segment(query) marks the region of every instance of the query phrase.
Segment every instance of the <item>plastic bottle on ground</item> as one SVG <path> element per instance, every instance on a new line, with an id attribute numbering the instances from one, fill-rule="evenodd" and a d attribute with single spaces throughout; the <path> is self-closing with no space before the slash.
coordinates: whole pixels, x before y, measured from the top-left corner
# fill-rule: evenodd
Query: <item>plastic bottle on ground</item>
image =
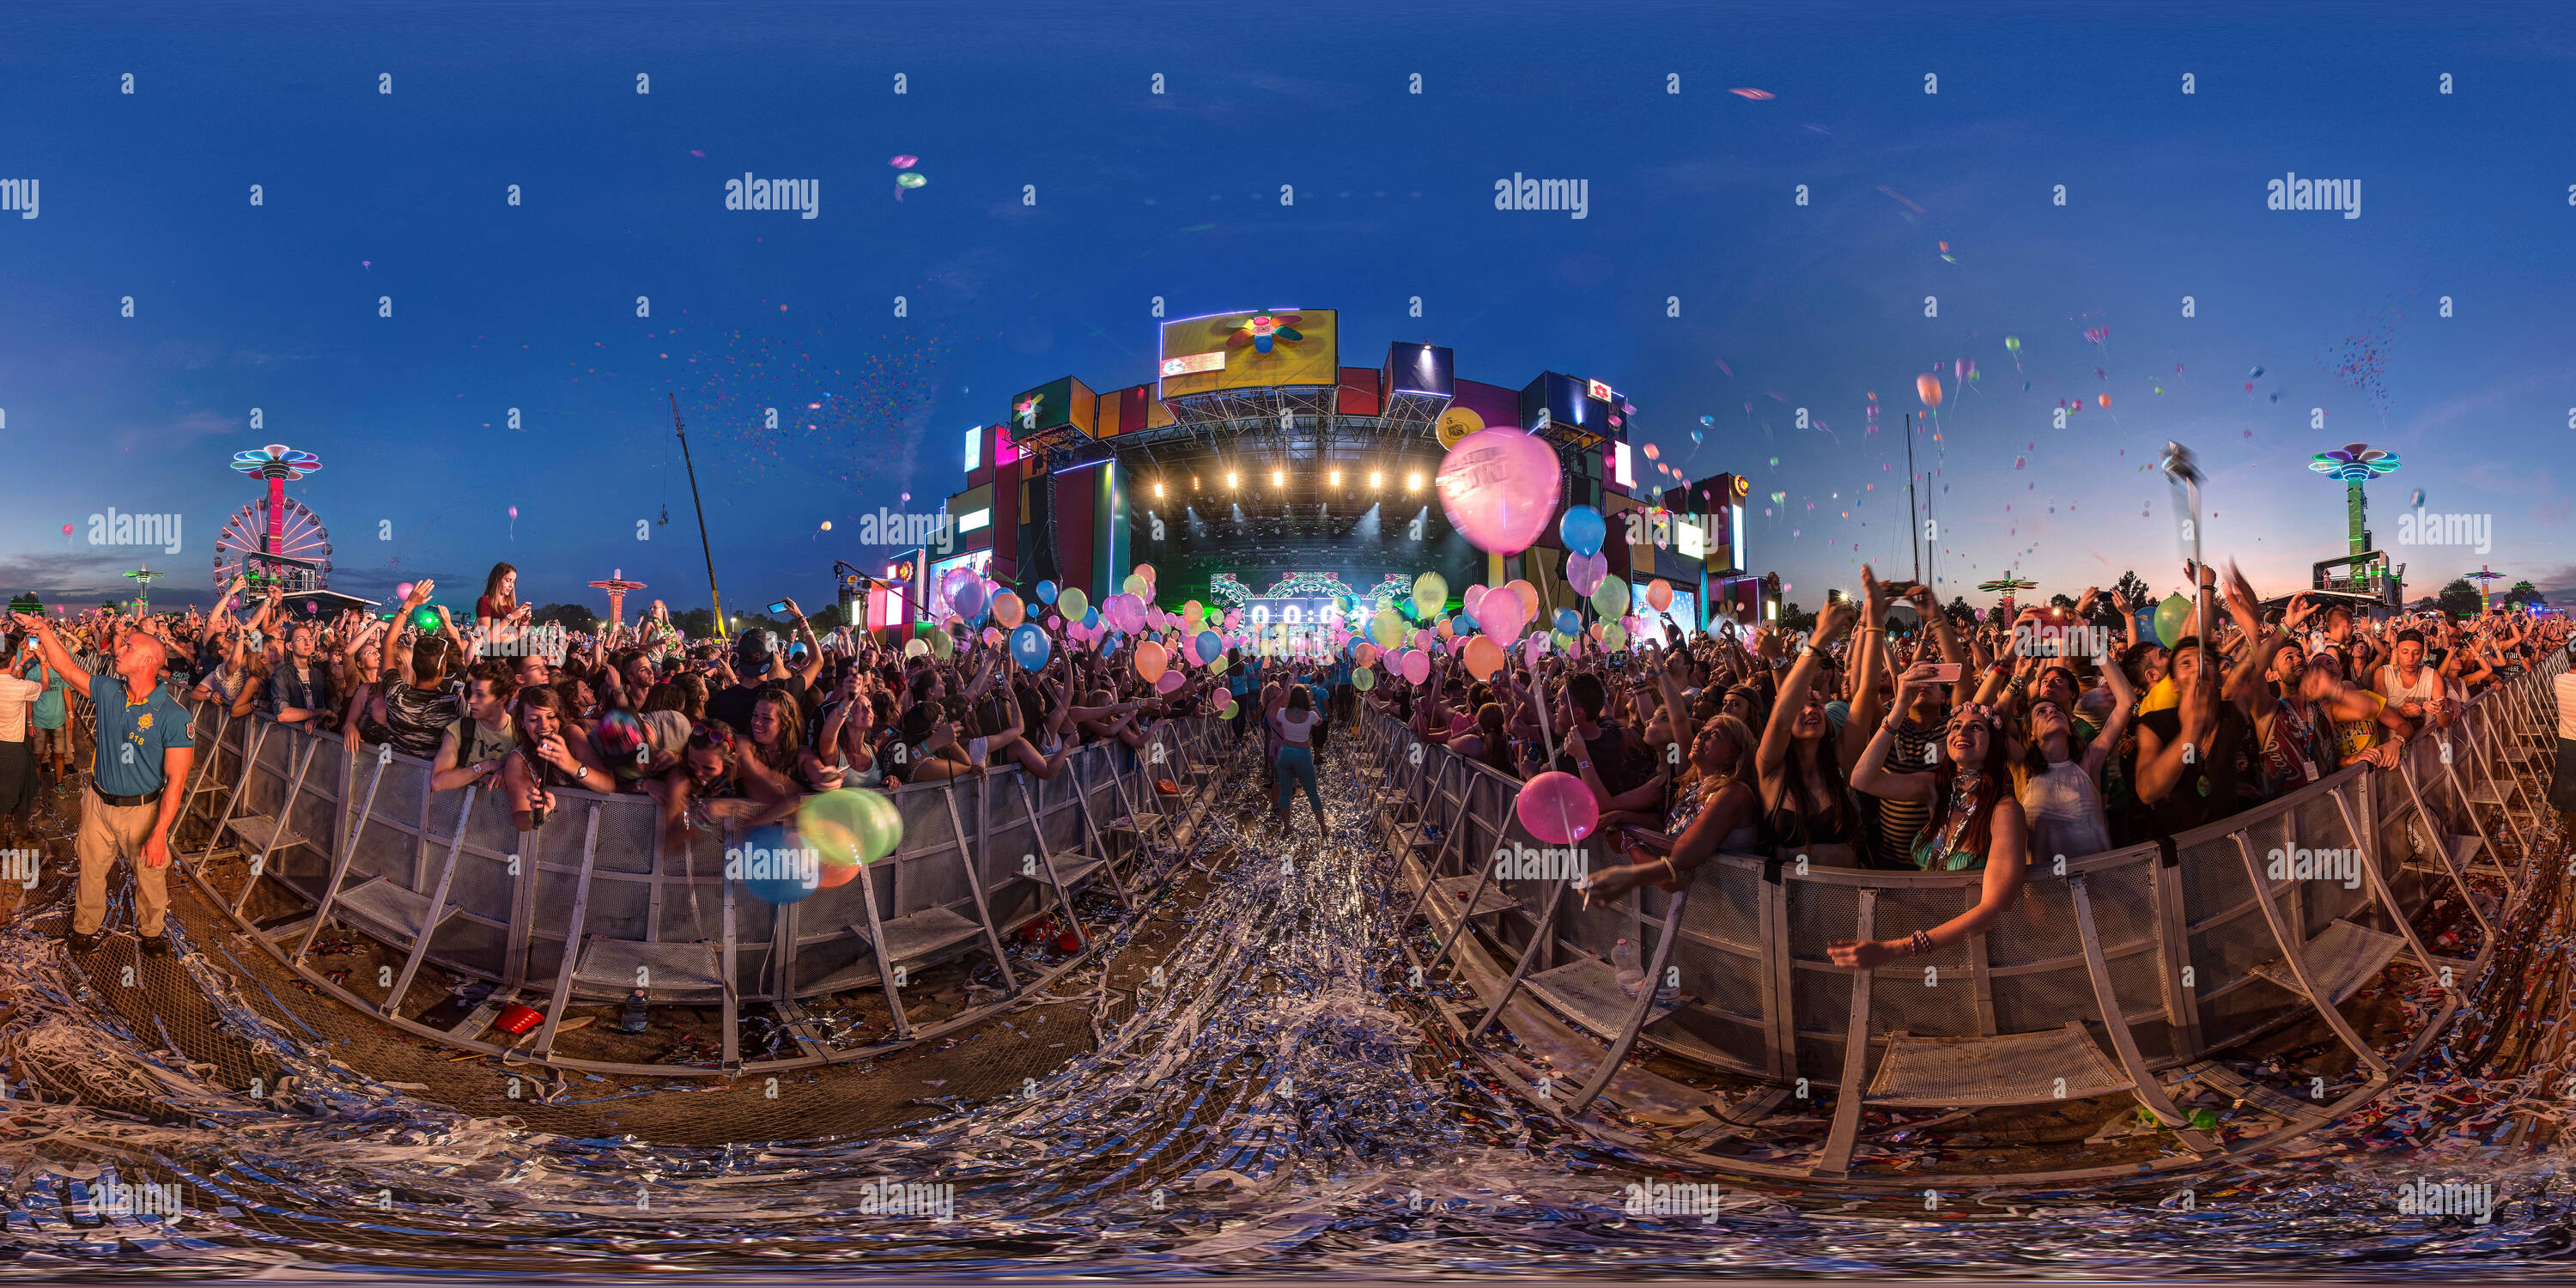
<path id="1" fill-rule="evenodd" d="M 1612 959 L 1618 983 L 1625 994 L 1631 997 L 1637 996 L 1642 988 L 1645 976 L 1640 964 L 1637 948 L 1631 941 L 1621 937 L 1615 944 Z"/>

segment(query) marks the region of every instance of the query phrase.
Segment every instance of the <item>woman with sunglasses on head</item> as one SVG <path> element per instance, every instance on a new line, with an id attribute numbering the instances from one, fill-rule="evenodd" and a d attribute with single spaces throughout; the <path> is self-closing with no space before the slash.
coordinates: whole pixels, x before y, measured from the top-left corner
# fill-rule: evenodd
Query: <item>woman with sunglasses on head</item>
<path id="1" fill-rule="evenodd" d="M 1896 940 L 1832 941 L 1827 950 L 1836 965 L 1866 969 L 1899 957 L 1927 955 L 1984 931 L 2001 915 L 2025 880 L 2029 849 L 2025 816 L 2018 800 L 2010 794 L 2010 767 L 1989 710 L 1969 703 L 1953 714 L 1946 729 L 1943 762 L 1928 773 L 1890 774 L 1883 769 L 1895 735 L 1894 722 L 1883 722 L 1852 774 L 1855 787 L 1885 799 L 1930 800 L 1932 820 L 1911 847 L 1912 866 L 1925 871 L 1983 871 L 1980 901 L 1967 911 L 1936 926 Z M 1915 665 L 1900 680 L 1896 708 L 1901 711 L 1913 688 L 1933 682 L 1929 663 Z"/>

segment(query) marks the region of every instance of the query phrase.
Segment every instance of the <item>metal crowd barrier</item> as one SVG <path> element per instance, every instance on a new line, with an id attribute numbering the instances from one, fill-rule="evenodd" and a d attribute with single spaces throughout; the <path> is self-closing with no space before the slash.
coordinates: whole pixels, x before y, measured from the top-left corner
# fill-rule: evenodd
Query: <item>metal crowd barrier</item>
<path id="1" fill-rule="evenodd" d="M 2413 738 L 2393 773 L 2354 765 L 2287 796 L 2162 843 L 2068 857 L 2062 878 L 2051 856 L 2035 856 L 2021 896 L 1989 930 L 1927 958 L 1907 958 L 1863 972 L 1830 964 L 1829 940 L 1898 937 L 1940 924 L 1977 903 L 1983 875 L 1830 868 L 1789 855 L 1718 854 L 1676 895 L 1648 886 L 1617 900 L 1586 900 L 1561 871 L 1528 878 L 1498 863 L 1518 847 L 1539 847 L 1512 809 L 1521 782 L 1418 739 L 1383 713 L 1364 724 L 1364 779 L 1388 806 L 1376 819 L 1401 858 L 1422 861 L 1413 887 L 1449 953 L 1478 921 L 1516 963 L 1502 998 L 1486 998 L 1479 1033 L 1521 988 L 1609 1045 L 1609 1055 L 1560 1112 L 1580 1113 L 1636 1042 L 1768 1084 L 1767 1110 L 1789 1086 L 1839 1086 L 1836 1123 L 1816 1175 L 1845 1171 L 1863 1107 L 1982 1107 L 2131 1092 L 2199 1153 L 2215 1151 L 2166 1101 L 2159 1076 L 2205 1079 L 2274 1109 L 2303 1131 L 2378 1093 L 2397 1070 L 2334 1009 L 2402 952 L 2449 988 L 2448 1003 L 2405 1055 L 2441 1026 L 2491 958 L 2503 909 L 2470 897 L 2471 870 L 2502 876 L 2514 902 L 2531 891 L 2541 863 L 2501 864 L 2496 838 L 2507 830 L 2526 843 L 2554 748 L 2555 704 L 2547 687 L 2568 657 L 2552 652 L 2538 667 L 2469 701 L 2454 728 Z M 2312 1013 L 2353 1050 L 2366 1078 L 2332 1104 L 2286 1103 L 2210 1057 Z M 2464 901 L 2481 930 L 2474 952 L 2439 953 L 2416 937 L 2411 917 L 2431 897 Z M 1620 991 L 1608 958 L 1619 938 L 1634 943 L 1656 981 L 1679 985 L 1677 1005 Z M 2338 880 L 2272 876 L 2273 850 L 2361 850 Z M 1626 862 L 1587 844 L 1587 869 Z"/>
<path id="2" fill-rule="evenodd" d="M 1081 920 L 1072 896 L 1096 884 L 1126 909 L 1167 874 L 1225 748 L 1213 718 L 1164 722 L 1142 753 L 1115 741 L 1077 748 L 1056 778 L 1042 781 L 1015 767 L 892 791 L 905 831 L 896 852 L 797 902 L 772 907 L 725 878 L 727 849 L 743 844 L 736 826 L 676 851 L 663 844 L 660 804 L 650 796 L 552 788 L 557 808 L 539 829 L 521 833 L 494 790 L 432 791 L 430 761 L 258 716 L 234 720 L 214 701 L 197 708 L 197 763 L 182 821 L 185 868 L 256 940 L 312 981 L 379 1019 L 474 1049 L 490 1014 L 523 995 L 548 1009 L 532 1046 L 536 1058 L 575 1068 L 668 1074 L 690 1067 L 617 1065 L 555 1056 L 554 1039 L 568 1002 L 618 1000 L 640 986 L 652 1002 L 723 1007 L 723 1073 L 850 1059 L 951 1029 L 1087 960 L 1102 926 Z M 900 988 L 924 965 L 981 952 L 1004 980 L 1003 998 L 926 1028 L 907 1017 Z M 322 927 L 337 921 L 406 954 L 390 995 L 371 1002 L 324 980 L 303 959 Z M 864 987 L 882 991 L 893 1017 L 890 1039 L 867 1049 L 834 1049 L 813 1034 L 796 1003 Z M 443 1034 L 405 1019 L 405 1001 L 423 964 L 496 986 L 476 1016 Z M 752 1004 L 771 1005 L 807 1048 L 799 1057 L 741 1065 L 733 1020 Z M 1004 941 L 1021 926 L 1051 916 L 1076 935 L 1081 948 L 1042 973 L 1012 960 Z M 280 923 L 254 928 L 244 917 L 259 881 L 287 890 L 305 911 Z M 246 870 L 232 890 L 217 890 L 210 871 L 237 852 Z M 1189 783 L 1177 798 L 1156 791 L 1157 776 Z M 793 816 L 779 824 L 799 846 Z"/>

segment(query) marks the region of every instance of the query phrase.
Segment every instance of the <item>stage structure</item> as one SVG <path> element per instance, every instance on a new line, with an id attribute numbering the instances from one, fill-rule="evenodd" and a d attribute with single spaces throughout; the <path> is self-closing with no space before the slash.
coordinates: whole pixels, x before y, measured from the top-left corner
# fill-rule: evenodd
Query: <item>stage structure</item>
<path id="1" fill-rule="evenodd" d="M 1625 511 L 1642 509 L 1628 458 L 1633 407 L 1603 380 L 1545 371 L 1518 388 L 1459 379 L 1453 349 L 1414 339 L 1392 342 L 1377 367 L 1340 366 L 1340 316 L 1333 309 L 1279 308 L 1177 319 L 1158 324 L 1155 379 L 1102 393 L 1068 375 L 1014 393 L 1006 420 L 964 432 L 965 488 L 949 497 L 956 548 L 929 554 L 929 574 L 981 563 L 991 578 L 1027 593 L 1046 580 L 1099 598 L 1116 593 L 1137 563 L 1153 565 L 1161 602 L 1222 601 L 1221 583 L 1252 601 L 1251 588 L 1328 575 L 1352 593 L 1401 580 L 1438 570 L 1454 588 L 1527 577 L 1550 606 L 1574 605 L 1553 526 L 1531 550 L 1507 559 L 1484 555 L 1451 530 L 1432 484 L 1449 445 L 1497 426 L 1537 434 L 1553 446 L 1567 479 L 1566 503 L 1598 506 L 1617 525 Z M 1705 604 L 1706 541 L 1688 569 L 1658 570 L 1677 550 L 1637 552 L 1622 541 L 1605 546 L 1616 578 L 1666 576 Z M 1741 489 L 1732 499 L 1727 557 L 1740 560 Z"/>
<path id="2" fill-rule="evenodd" d="M 2403 565 L 2392 568 L 2385 553 L 2374 548 L 2367 524 L 2365 482 L 2394 472 L 2401 466 L 2399 455 L 2358 442 L 2312 456 L 2310 470 L 2345 483 L 2349 554 L 2315 563 L 2312 572 L 2315 590 L 2368 595 L 2392 608 L 2402 606 Z"/>

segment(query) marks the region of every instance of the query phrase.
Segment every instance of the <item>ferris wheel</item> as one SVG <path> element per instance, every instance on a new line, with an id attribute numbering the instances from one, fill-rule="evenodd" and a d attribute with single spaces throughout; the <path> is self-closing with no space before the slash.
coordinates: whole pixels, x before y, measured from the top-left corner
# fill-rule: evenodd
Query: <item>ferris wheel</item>
<path id="1" fill-rule="evenodd" d="M 220 591 L 235 575 L 251 575 L 255 581 L 266 575 L 256 570 L 250 558 L 267 553 L 268 518 L 265 501 L 242 505 L 221 527 L 215 544 L 212 570 L 214 587 Z M 280 498 L 279 505 L 282 518 L 281 533 L 274 554 L 315 563 L 315 584 L 332 569 L 332 548 L 326 527 L 306 505 L 290 498 Z"/>

